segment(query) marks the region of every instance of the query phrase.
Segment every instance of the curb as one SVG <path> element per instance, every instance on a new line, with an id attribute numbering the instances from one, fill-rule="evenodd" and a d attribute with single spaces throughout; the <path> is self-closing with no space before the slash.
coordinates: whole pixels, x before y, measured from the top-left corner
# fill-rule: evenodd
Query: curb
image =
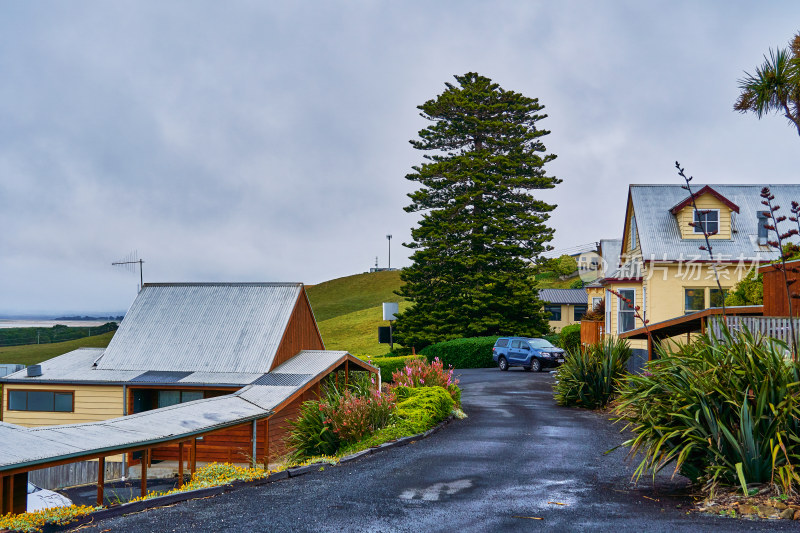
<path id="1" fill-rule="evenodd" d="M 320 467 L 335 466 L 352 462 L 377 452 L 391 448 L 404 446 L 428 437 L 440 430 L 452 421 L 455 417 L 451 416 L 425 432 L 404 437 L 342 457 L 334 464 L 323 462 L 288 469 L 274 473 L 264 478 L 250 481 L 237 481 L 224 485 L 199 489 L 151 498 L 146 500 L 123 504 L 110 508 L 97 511 L 64 525 L 46 524 L 42 529 L 42 533 L 53 533 L 79 527 L 96 521 L 125 515 L 196 499 L 211 497 L 249 486 L 259 486 L 303 475 L 312 472 L 319 471 Z"/>

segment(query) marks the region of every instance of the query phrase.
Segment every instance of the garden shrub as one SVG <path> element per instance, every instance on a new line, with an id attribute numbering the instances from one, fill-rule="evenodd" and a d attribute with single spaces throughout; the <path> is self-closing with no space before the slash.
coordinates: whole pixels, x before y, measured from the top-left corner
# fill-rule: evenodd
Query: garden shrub
<path id="1" fill-rule="evenodd" d="M 559 335 L 560 343 L 560 347 L 569 352 L 577 351 L 581 345 L 580 338 L 581 324 L 572 324 L 562 328 Z"/>
<path id="2" fill-rule="evenodd" d="M 408 362 L 418 357 L 416 356 L 398 356 L 396 357 L 383 357 L 371 359 L 369 363 L 380 368 L 381 370 L 381 382 L 390 382 L 392 378 L 392 374 L 399 369 L 404 368 Z"/>
<path id="3" fill-rule="evenodd" d="M 407 428 L 411 434 L 423 432 L 445 419 L 450 415 L 455 405 L 454 401 L 450 393 L 444 388 L 437 386 L 414 388 L 401 386 L 397 388 L 399 397 L 406 398 L 397 403 L 396 415 L 398 419 L 398 426 Z"/>
<path id="4" fill-rule="evenodd" d="M 498 337 L 493 335 L 488 337 L 462 338 L 442 342 L 428 346 L 421 351 L 419 355 L 423 355 L 431 362 L 437 358 L 446 365 L 459 369 L 474 368 L 490 368 L 496 365 L 492 357 L 492 349 Z"/>
<path id="5" fill-rule="evenodd" d="M 620 379 L 626 374 L 626 364 L 632 353 L 627 343 L 620 339 L 606 339 L 605 341 L 576 350 L 568 353 L 563 364 L 558 369 L 554 388 L 556 401 L 559 405 L 581 407 L 592 409 L 605 407 L 617 392 Z"/>
<path id="6" fill-rule="evenodd" d="M 748 483 L 778 483 L 783 493 L 790 494 L 793 486 L 800 481 L 795 465 L 800 449 L 800 368 L 798 363 L 785 360 L 787 345 L 753 336 L 747 331 L 732 333 L 724 329 L 720 340 L 703 335 L 694 343 L 665 352 L 660 359 L 648 363 L 643 374 L 629 377 L 622 389 L 617 412 L 636 436 L 622 444 L 631 448 L 631 454 L 642 453 L 643 457 L 635 472 L 637 477 L 648 471 L 655 473 L 670 464 L 694 482 L 706 482 L 706 488 L 712 488 L 719 483 L 744 486 Z"/>
<path id="7" fill-rule="evenodd" d="M 4 531 L 8 530 L 30 532 L 37 531 L 41 531 L 44 526 L 49 525 L 65 525 L 75 521 L 81 517 L 89 514 L 95 510 L 95 507 L 73 505 L 68 507 L 50 508 L 32 512 L 21 513 L 16 515 L 12 514 L 0 515 L 0 530 Z"/>
<path id="8" fill-rule="evenodd" d="M 330 425 L 326 423 L 326 414 L 321 411 L 319 401 L 307 401 L 301 405 L 298 417 L 290 423 L 290 430 L 287 440 L 288 446 L 294 450 L 290 457 L 295 460 L 321 455 L 334 455 L 340 447 L 340 440 Z"/>

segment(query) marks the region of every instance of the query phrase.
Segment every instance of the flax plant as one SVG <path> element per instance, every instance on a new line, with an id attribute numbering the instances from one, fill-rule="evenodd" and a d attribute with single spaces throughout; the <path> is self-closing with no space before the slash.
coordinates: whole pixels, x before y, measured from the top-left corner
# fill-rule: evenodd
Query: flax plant
<path id="1" fill-rule="evenodd" d="M 592 409 L 604 408 L 617 393 L 619 382 L 625 374 L 626 364 L 631 355 L 631 351 L 625 340 L 608 338 L 604 341 L 583 348 L 579 347 L 568 355 L 565 361 L 558 370 L 554 387 L 556 401 L 559 405 L 581 407 Z"/>
<path id="2" fill-rule="evenodd" d="M 661 358 L 648 363 L 645 373 L 628 377 L 622 388 L 616 413 L 636 435 L 620 446 L 629 447 L 631 457 L 641 454 L 642 458 L 633 474 L 636 480 L 649 471 L 654 475 L 668 466 L 711 491 L 719 484 L 741 485 L 746 493 L 748 483 L 771 483 L 789 495 L 800 480 L 796 467 L 800 450 L 800 376 L 798 363 L 784 359 L 787 347 L 784 343 L 752 334 L 746 330 L 732 333 L 723 325 L 720 339 L 705 334 L 692 344 L 661 351 Z"/>

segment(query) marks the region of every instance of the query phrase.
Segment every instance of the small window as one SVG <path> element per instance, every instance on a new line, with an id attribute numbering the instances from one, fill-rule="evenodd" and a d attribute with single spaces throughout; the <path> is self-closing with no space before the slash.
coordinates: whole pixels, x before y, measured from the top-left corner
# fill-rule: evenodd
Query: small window
<path id="1" fill-rule="evenodd" d="M 717 233 L 719 230 L 719 210 L 700 210 L 698 211 L 694 211 L 694 224 L 693 229 L 694 233 L 699 234 L 704 233 L 704 228 L 706 233 L 713 234 Z"/>
<path id="2" fill-rule="evenodd" d="M 521 344 L 522 343 L 518 340 L 514 340 L 513 342 L 512 340 L 511 348 L 520 348 Z"/>
<path id="3" fill-rule="evenodd" d="M 501 347 L 507 347 L 508 345 L 508 339 L 500 339 L 496 342 L 496 346 Z"/>
<path id="4" fill-rule="evenodd" d="M 705 290 L 702 288 L 687 288 L 685 291 L 685 313 L 688 313 L 705 309 Z"/>
<path id="5" fill-rule="evenodd" d="M 158 392 L 158 408 L 161 408 L 181 403 L 180 398 L 180 391 L 174 390 L 163 390 Z"/>
<path id="6" fill-rule="evenodd" d="M 588 306 L 586 305 L 575 305 L 574 308 L 574 321 L 580 321 L 582 317 L 586 314 Z"/>
<path id="7" fill-rule="evenodd" d="M 561 305 L 549 304 L 545 306 L 545 311 L 550 314 L 549 321 L 561 321 L 562 317 L 561 312 Z"/>
<path id="8" fill-rule="evenodd" d="M 18 411 L 59 412 L 73 412 L 74 397 L 72 392 L 67 392 L 22 390 L 11 390 L 8 394 L 8 409 Z"/>
<path id="9" fill-rule="evenodd" d="M 758 244 L 763 246 L 767 245 L 768 237 L 768 231 L 766 227 L 769 221 L 767 212 L 757 212 L 758 232 Z"/>
<path id="10" fill-rule="evenodd" d="M 720 293 L 720 289 L 716 288 L 712 288 L 710 291 L 710 307 L 722 307 L 725 299 L 727 297 L 728 291 L 727 289 L 723 289 Z"/>
<path id="11" fill-rule="evenodd" d="M 624 298 L 628 299 L 632 303 L 628 303 L 618 298 L 619 311 L 618 312 L 618 329 L 620 333 L 626 332 L 635 329 L 635 289 L 621 289 L 617 292 Z"/>

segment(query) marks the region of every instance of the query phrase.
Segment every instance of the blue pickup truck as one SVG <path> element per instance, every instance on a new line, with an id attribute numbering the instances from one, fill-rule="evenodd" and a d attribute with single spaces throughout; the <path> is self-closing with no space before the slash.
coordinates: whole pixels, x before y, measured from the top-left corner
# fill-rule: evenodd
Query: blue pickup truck
<path id="1" fill-rule="evenodd" d="M 565 353 L 563 349 L 554 346 L 545 339 L 518 337 L 501 337 L 496 342 L 493 348 L 493 360 L 497 363 L 500 370 L 505 371 L 512 366 L 521 366 L 528 371 L 541 371 L 545 368 L 556 367 L 564 362 Z"/>

